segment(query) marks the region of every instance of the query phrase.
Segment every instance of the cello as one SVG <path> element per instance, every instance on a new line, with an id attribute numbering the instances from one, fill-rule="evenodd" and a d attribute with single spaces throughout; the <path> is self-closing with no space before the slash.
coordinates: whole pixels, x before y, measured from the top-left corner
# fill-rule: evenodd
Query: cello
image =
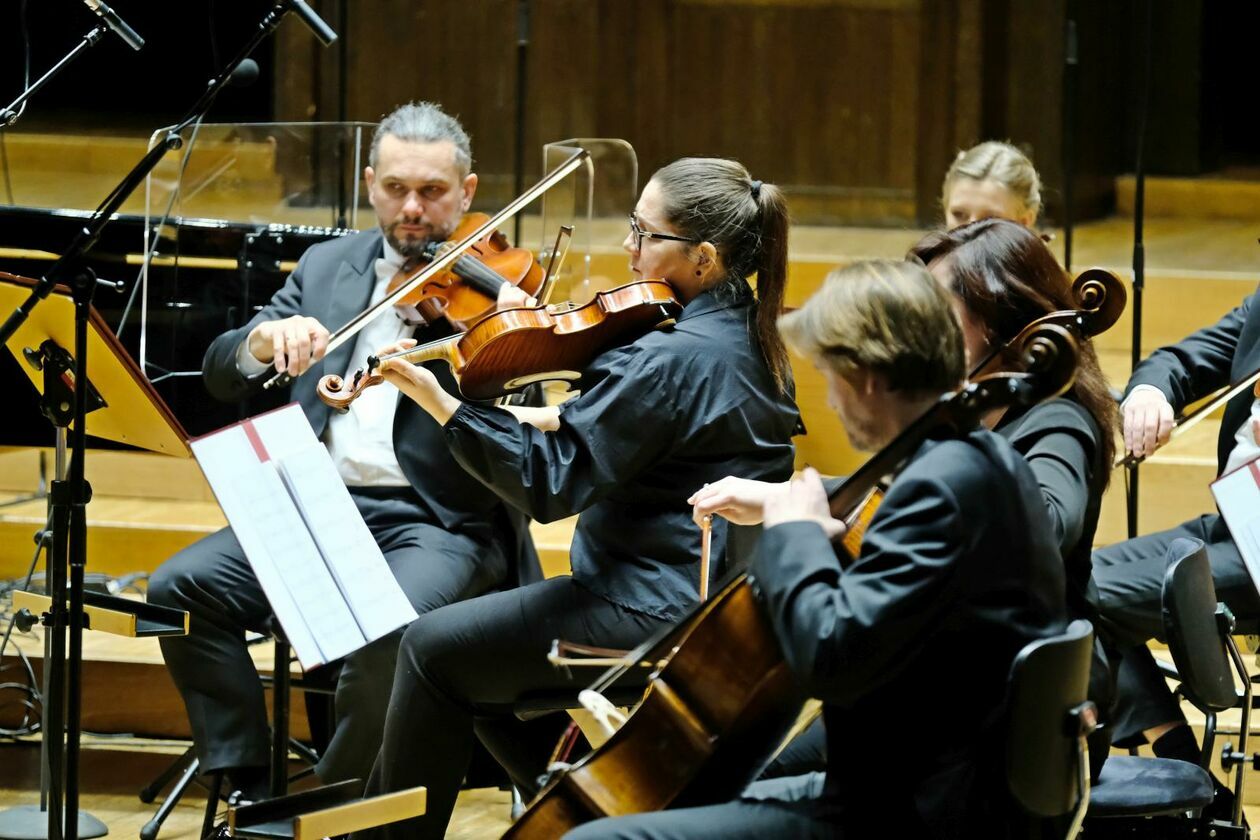
<path id="1" fill-rule="evenodd" d="M 681 624 L 649 640 L 625 657 L 626 665 L 607 672 L 591 688 L 600 692 L 613 684 L 628 668 L 646 659 L 657 663 L 641 702 L 626 722 L 603 746 L 551 781 L 504 837 L 514 840 L 555 837 L 586 821 L 605 817 L 725 801 L 737 795 L 754 777 L 795 720 L 803 700 L 756 593 L 756 581 L 741 573 L 725 584 L 714 598 L 698 606 Z M 1073 384 L 1078 348 L 1070 327 L 1047 322 L 1021 334 L 1020 350 L 1025 370 L 992 374 L 940 399 L 831 496 L 832 514 L 841 519 L 866 496 L 879 478 L 898 472 L 932 433 L 973 428 L 984 414 L 998 408 L 1030 405 L 1063 393 Z"/>

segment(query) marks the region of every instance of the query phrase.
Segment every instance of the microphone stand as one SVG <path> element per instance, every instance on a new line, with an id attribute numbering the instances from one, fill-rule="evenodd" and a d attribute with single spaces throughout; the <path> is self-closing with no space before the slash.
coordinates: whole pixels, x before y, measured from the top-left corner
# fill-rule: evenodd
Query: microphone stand
<path id="1" fill-rule="evenodd" d="M 349 188 L 345 160 L 347 153 L 347 139 L 343 133 L 339 133 L 336 146 L 336 227 L 344 229 L 349 227 L 349 217 L 348 198 Z M 343 126 L 348 122 L 348 43 L 343 36 L 338 45 L 338 73 L 337 122 Z M 349 0 L 342 0 L 338 5 L 338 24 L 340 32 L 344 35 L 348 30 L 349 22 Z M 353 173 L 349 177 L 357 178 L 359 174 Z"/>
<path id="2" fill-rule="evenodd" d="M 527 99 L 527 61 L 530 38 L 530 22 L 532 7 L 532 0 L 517 0 L 516 101 L 514 144 L 515 171 L 514 178 L 514 195 L 520 195 L 524 190 L 524 160 L 526 107 Z M 518 247 L 521 243 L 521 230 L 522 220 L 519 215 L 514 218 L 513 241 Z"/>
<path id="3" fill-rule="evenodd" d="M 1140 43 L 1142 71 L 1139 105 L 1135 173 L 1133 271 L 1131 374 L 1141 361 L 1142 312 L 1145 268 L 1144 241 L 1144 188 L 1145 184 L 1144 147 L 1149 109 L 1151 75 L 1152 3 L 1148 0 L 1144 5 L 1146 14 L 1144 35 Z M 1127 467 L 1127 484 L 1126 505 L 1128 538 L 1136 538 L 1138 530 L 1138 462 Z"/>
<path id="4" fill-rule="evenodd" d="M 48 840 L 78 840 L 79 789 L 78 783 L 81 724 L 82 636 L 84 624 L 84 577 L 86 561 L 86 507 L 92 492 L 83 472 L 86 444 L 85 424 L 89 394 L 87 357 L 89 313 L 97 285 L 118 289 L 119 285 L 98 279 L 83 260 L 118 209 L 168 152 L 182 147 L 180 132 L 205 114 L 237 65 L 266 39 L 289 11 L 296 11 L 325 43 L 331 33 L 302 0 L 279 0 L 259 24 L 248 41 L 214 78 L 185 117 L 159 140 L 118 184 L 20 306 L 0 325 L 0 343 L 6 343 L 34 309 L 58 284 L 70 287 L 75 308 L 73 367 L 74 390 L 69 478 L 52 482 L 51 499 L 53 546 L 49 559 L 48 595 L 52 604 L 42 620 L 51 638 L 50 659 L 43 664 L 50 678 L 43 706 L 45 718 L 43 738 L 47 746 L 51 780 L 48 808 Z"/>
<path id="5" fill-rule="evenodd" d="M 1064 269 L 1070 273 L 1071 267 L 1073 240 L 1074 205 L 1075 135 L 1078 80 L 1078 46 L 1076 21 L 1073 15 L 1073 1 L 1068 0 L 1065 27 L 1065 56 L 1063 73 L 1062 158 L 1064 208 L 1063 213 Z"/>
<path id="6" fill-rule="evenodd" d="M 15 100 L 6 107 L 0 110 L 0 129 L 15 124 L 19 117 L 23 103 L 41 88 L 82 52 L 97 43 L 109 29 L 103 21 L 90 30 L 75 47 L 28 88 Z"/>

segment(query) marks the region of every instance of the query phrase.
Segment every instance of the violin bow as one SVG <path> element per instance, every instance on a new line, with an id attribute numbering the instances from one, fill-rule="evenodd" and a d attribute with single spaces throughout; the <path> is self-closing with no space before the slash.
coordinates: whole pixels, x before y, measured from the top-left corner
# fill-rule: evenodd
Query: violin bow
<path id="1" fill-rule="evenodd" d="M 708 600 L 710 571 L 711 532 L 712 516 L 707 515 L 702 518 L 700 526 L 701 532 L 701 550 L 699 576 L 699 601 L 702 603 Z"/>
<path id="2" fill-rule="evenodd" d="M 513 200 L 483 224 L 440 255 L 379 302 L 358 314 L 330 336 L 325 355 L 330 354 L 357 334 L 381 312 L 393 305 L 432 276 L 444 270 L 462 256 L 467 249 L 515 215 L 522 209 L 562 180 L 584 163 L 589 157 L 589 151 L 579 148 L 570 158 L 558 166 L 532 187 Z M 277 373 L 264 383 L 264 389 L 287 386 L 295 378 L 286 373 Z"/>
<path id="3" fill-rule="evenodd" d="M 1254 387 L 1260 379 L 1260 368 L 1237 383 L 1232 385 L 1189 414 L 1174 419 L 1174 426 L 1170 434 L 1169 442 L 1183 435 L 1213 412 L 1245 390 Z M 1115 462 L 1114 467 L 1131 467 L 1143 462 L 1148 456 L 1139 457 L 1129 454 Z M 1260 392 L 1255 395 L 1260 399 Z"/>

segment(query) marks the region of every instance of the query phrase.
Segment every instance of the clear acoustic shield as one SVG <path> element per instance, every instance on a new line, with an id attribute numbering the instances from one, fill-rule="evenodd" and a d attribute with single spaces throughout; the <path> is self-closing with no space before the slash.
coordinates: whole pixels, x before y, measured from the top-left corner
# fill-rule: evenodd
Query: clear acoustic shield
<path id="1" fill-rule="evenodd" d="M 546 144 L 543 148 L 543 167 L 547 172 L 570 158 L 577 149 L 587 150 L 589 158 L 573 175 L 544 195 L 542 202 L 539 237 L 541 262 L 546 266 L 563 225 L 573 228 L 567 256 L 560 270 L 550 300 L 586 303 L 596 292 L 625 284 L 631 279 L 627 268 L 629 256 L 622 247 L 628 231 L 628 214 L 633 210 L 638 192 L 638 161 L 633 147 L 626 140 L 605 138 L 576 138 Z"/>

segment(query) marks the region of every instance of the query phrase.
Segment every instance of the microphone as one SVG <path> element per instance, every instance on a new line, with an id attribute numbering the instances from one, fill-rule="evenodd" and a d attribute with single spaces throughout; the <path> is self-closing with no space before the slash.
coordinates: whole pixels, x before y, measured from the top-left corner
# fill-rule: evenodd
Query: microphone
<path id="1" fill-rule="evenodd" d="M 99 17 L 106 23 L 108 27 L 133 49 L 139 51 L 144 45 L 144 40 L 106 4 L 100 0 L 82 0 L 85 4 Z"/>
<path id="2" fill-rule="evenodd" d="M 336 33 L 310 7 L 304 0 L 289 0 L 288 4 L 298 15 L 321 43 L 326 47 L 334 43 L 338 37 Z"/>
<path id="3" fill-rule="evenodd" d="M 243 58 L 229 74 L 228 85 L 235 87 L 247 87 L 251 85 L 258 79 L 260 71 L 257 62 L 250 58 Z"/>

